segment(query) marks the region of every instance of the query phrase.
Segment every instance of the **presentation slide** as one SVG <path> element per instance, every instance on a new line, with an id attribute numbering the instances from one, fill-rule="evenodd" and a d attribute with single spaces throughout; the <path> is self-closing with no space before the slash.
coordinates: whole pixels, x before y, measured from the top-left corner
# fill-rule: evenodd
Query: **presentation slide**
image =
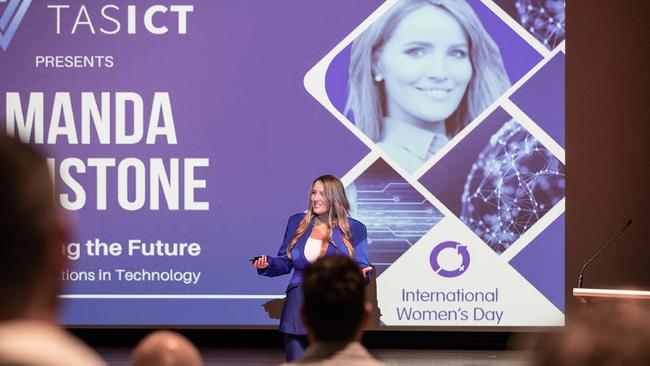
<path id="1" fill-rule="evenodd" d="M 278 255 L 289 217 L 306 210 L 313 179 L 329 173 L 342 180 L 351 206 L 350 215 L 366 225 L 368 254 L 375 273 L 368 294 L 377 308 L 372 326 L 384 330 L 393 327 L 495 327 L 563 326 L 564 322 L 564 226 L 565 198 L 564 97 L 564 0 L 246 0 L 41 0 L 0 0 L 0 131 L 37 146 L 47 156 L 57 193 L 56 200 L 74 233 L 61 249 L 70 266 L 59 275 L 63 283 L 61 322 L 70 326 L 184 326 L 276 328 L 290 276 L 260 277 L 249 259 L 259 255 Z"/>

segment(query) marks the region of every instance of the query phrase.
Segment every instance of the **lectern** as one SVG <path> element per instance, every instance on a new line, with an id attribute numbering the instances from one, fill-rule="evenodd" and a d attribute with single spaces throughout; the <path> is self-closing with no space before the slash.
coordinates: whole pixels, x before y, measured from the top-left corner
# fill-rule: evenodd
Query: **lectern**
<path id="1" fill-rule="evenodd" d="M 573 295 L 577 298 L 580 303 L 586 303 L 613 300 L 633 299 L 650 301 L 650 291 L 634 290 L 601 289 L 577 288 L 573 288 Z"/>

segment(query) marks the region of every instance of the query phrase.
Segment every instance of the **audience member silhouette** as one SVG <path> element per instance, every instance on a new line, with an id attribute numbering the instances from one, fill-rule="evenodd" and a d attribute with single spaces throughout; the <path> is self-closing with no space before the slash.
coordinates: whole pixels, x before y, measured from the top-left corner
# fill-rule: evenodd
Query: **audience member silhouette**
<path id="1" fill-rule="evenodd" d="M 131 364 L 133 366 L 202 366 L 203 362 L 199 352 L 195 346 L 185 337 L 175 332 L 162 330 L 153 332 L 143 339 L 134 349 Z"/>
<path id="2" fill-rule="evenodd" d="M 60 274 L 65 268 L 65 260 L 61 250 L 67 236 L 65 225 L 55 206 L 53 185 L 46 161 L 36 150 L 5 135 L 0 133 L 0 254 L 0 335 L 0 365 L 43 366 L 92 366 L 105 364 L 95 352 L 57 325 L 57 301 L 61 288 Z"/>
<path id="3" fill-rule="evenodd" d="M 622 301 L 610 303 L 589 304 L 577 318 L 573 319 L 569 318 L 567 327 L 561 332 L 545 334 L 533 340 L 529 345 L 533 352 L 533 366 L 645 366 L 650 365 L 650 305 L 632 301 Z"/>
<path id="4" fill-rule="evenodd" d="M 372 366 L 385 365 L 372 357 L 360 342 L 370 309 L 370 305 L 365 301 L 365 291 L 366 281 L 358 265 L 353 262 L 348 256 L 334 255 L 320 258 L 308 266 L 304 273 L 302 282 L 304 301 L 302 309 L 302 318 L 307 329 L 310 345 L 301 359 L 287 365 L 365 365 Z"/>

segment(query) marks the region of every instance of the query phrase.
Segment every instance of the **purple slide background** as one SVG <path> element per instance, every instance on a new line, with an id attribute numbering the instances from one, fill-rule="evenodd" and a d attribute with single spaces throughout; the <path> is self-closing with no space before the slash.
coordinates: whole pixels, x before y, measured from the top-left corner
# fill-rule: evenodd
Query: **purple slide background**
<path id="1" fill-rule="evenodd" d="M 559 52 L 556 56 L 543 66 L 541 70 L 532 77 L 519 89 L 512 95 L 511 99 L 516 104 L 543 129 L 559 144 L 564 147 L 565 143 L 564 129 L 565 123 L 564 119 L 565 111 L 565 83 L 564 54 Z"/>
<path id="2" fill-rule="evenodd" d="M 122 22 L 122 33 L 108 36 L 98 32 L 100 26 L 112 29 L 115 25 L 100 17 L 100 8 L 107 3 L 73 0 L 64 2 L 71 8 L 63 11 L 62 34 L 56 35 L 56 11 L 46 7 L 59 1 L 33 1 L 7 51 L 0 50 L 0 93 L 20 92 L 24 110 L 30 92 L 45 93 L 45 123 L 48 127 L 54 92 L 70 92 L 79 135 L 81 92 L 112 92 L 136 92 L 144 99 L 145 134 L 153 92 L 169 92 L 179 144 L 133 145 L 101 145 L 94 139 L 91 145 L 69 145 L 61 138 L 56 146 L 44 146 L 50 157 L 115 158 L 137 157 L 147 163 L 149 158 L 210 158 L 210 168 L 198 168 L 197 178 L 207 180 L 207 189 L 198 191 L 197 200 L 210 202 L 210 211 L 169 211 L 163 203 L 161 211 L 127 211 L 117 206 L 115 168 L 108 170 L 108 210 L 95 211 L 94 169 L 75 177 L 87 191 L 86 208 L 68 214 L 77 229 L 73 240 L 84 242 L 90 239 L 126 243 L 128 239 L 201 242 L 203 251 L 199 258 L 86 257 L 72 263 L 75 270 L 105 269 L 201 271 L 201 280 L 198 285 L 109 282 L 75 282 L 65 290 L 67 294 L 159 294 L 282 295 L 288 280 L 287 276 L 271 279 L 258 276 L 247 259 L 257 254 L 276 254 L 289 216 L 305 209 L 310 181 L 322 174 L 343 175 L 368 153 L 369 149 L 304 90 L 303 75 L 384 1 L 380 0 L 254 1 L 142 0 L 116 3 L 122 10 L 111 14 Z M 146 300 L 65 299 L 61 321 L 71 325 L 175 324 L 198 325 L 245 325 L 278 324 L 263 307 L 270 299 Z M 542 58 L 477 0 L 469 0 L 500 47 L 513 84 Z M 141 18 L 143 10 L 154 4 L 193 4 L 195 10 L 188 15 L 188 35 L 151 35 L 144 30 Z M 113 55 L 114 68 L 61 69 L 35 68 L 34 57 L 51 55 Z M 348 49 L 334 59 L 327 75 L 326 86 L 334 105 L 342 109 L 346 94 Z M 85 4 L 98 34 L 90 34 L 86 26 L 80 26 L 75 35 L 69 33 L 80 6 Z M 138 34 L 126 34 L 126 6 L 132 4 L 138 7 Z M 444 172 L 436 178 L 452 179 L 457 166 L 444 167 L 445 158 L 420 180 L 436 194 L 426 179 L 434 170 Z M 476 129 L 505 122 L 505 112 L 499 109 Z M 455 149 L 455 153 L 472 156 L 472 134 Z M 175 30 L 176 18 L 169 13 L 156 17 L 156 22 Z M 0 110 L 5 110 L 5 99 L 0 97 Z M 525 267 L 526 258 L 517 259 Z"/>
<path id="3" fill-rule="evenodd" d="M 564 264 L 565 260 L 564 253 L 565 214 L 558 218 L 509 262 L 518 271 L 553 303 L 560 311 L 564 311 L 565 302 L 564 295 L 564 288 L 556 285 L 559 283 L 564 283 Z"/>
<path id="4" fill-rule="evenodd" d="M 49 1 L 33 3 L 7 51 L 0 55 L 1 91 L 20 91 L 25 108 L 28 91 L 45 92 L 45 121 L 49 120 L 54 91 L 70 92 L 77 120 L 79 116 L 79 98 L 82 91 L 130 91 L 140 93 L 145 101 L 145 122 L 154 91 L 168 91 L 171 97 L 179 145 L 154 145 L 69 145 L 65 143 L 49 147 L 50 155 L 60 159 L 66 157 L 112 157 L 118 160 L 134 156 L 144 160 L 155 157 L 210 157 L 210 168 L 199 169 L 198 178 L 207 180 L 208 186 L 196 199 L 210 201 L 211 211 L 194 212 L 169 210 L 128 212 L 117 207 L 115 173 L 109 174 L 108 210 L 99 212 L 94 209 L 94 193 L 88 192 L 86 208 L 71 215 L 78 229 L 75 238 L 81 241 L 95 238 L 121 242 L 134 238 L 150 241 L 195 241 L 202 244 L 203 252 L 199 258 L 144 259 L 140 258 L 85 258 L 74 266 L 79 270 L 126 268 L 168 269 L 202 271 L 202 279 L 197 286 L 135 283 L 75 283 L 66 293 L 106 293 L 283 294 L 288 278 L 269 279 L 258 276 L 250 266 L 249 258 L 257 254 L 275 254 L 280 245 L 287 219 L 291 214 L 304 210 L 309 186 L 314 177 L 327 173 L 343 175 L 369 151 L 305 91 L 302 80 L 306 72 L 332 47 L 379 5 L 380 1 L 257 2 L 233 1 L 181 1 L 194 5 L 194 12 L 188 15 L 188 35 L 152 35 L 144 31 L 141 22 L 138 34 L 93 35 L 82 25 L 74 36 L 69 33 L 80 4 L 86 4 L 89 14 L 108 29 L 114 26 L 99 17 L 101 4 L 71 0 L 71 10 L 63 15 L 61 36 L 55 33 L 55 11 L 46 7 Z M 118 324 L 131 322 L 127 306 L 123 316 L 116 315 L 114 302 L 67 299 L 62 321 L 69 324 Z M 210 302 L 212 307 L 203 311 L 188 310 L 182 322 L 189 324 L 228 324 L 232 322 L 258 324 L 278 322 L 265 316 L 251 314 L 250 307 L 234 307 L 228 311 L 220 310 L 219 302 Z M 78 55 L 114 55 L 116 67 L 109 69 L 46 69 L 33 67 L 36 55 Z M 161 323 L 160 316 L 144 310 L 136 323 Z M 95 185 L 94 174 L 77 177 L 80 183 L 92 191 Z M 165 301 L 146 300 L 150 309 L 164 306 Z M 138 8 L 143 9 L 161 1 L 137 1 Z M 125 23 L 125 8 L 118 17 Z"/>

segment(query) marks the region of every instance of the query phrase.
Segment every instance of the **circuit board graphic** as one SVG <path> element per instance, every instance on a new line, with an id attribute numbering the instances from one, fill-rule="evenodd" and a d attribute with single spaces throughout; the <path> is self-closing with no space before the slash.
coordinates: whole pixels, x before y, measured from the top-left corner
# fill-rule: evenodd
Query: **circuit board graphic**
<path id="1" fill-rule="evenodd" d="M 351 212 L 352 216 L 365 224 L 368 232 L 368 250 L 371 263 L 376 267 L 377 275 L 379 275 L 439 222 L 444 217 L 439 211 L 385 162 L 379 159 L 351 184 L 345 189 L 351 204 Z"/>

